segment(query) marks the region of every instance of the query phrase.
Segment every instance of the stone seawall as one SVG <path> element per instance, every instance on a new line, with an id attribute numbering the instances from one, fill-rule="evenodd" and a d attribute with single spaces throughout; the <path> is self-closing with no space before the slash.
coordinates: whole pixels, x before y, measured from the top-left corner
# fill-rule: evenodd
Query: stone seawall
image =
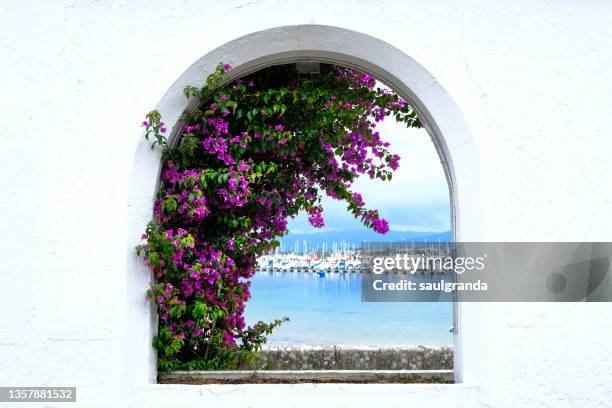
<path id="1" fill-rule="evenodd" d="M 453 370 L 453 349 L 449 347 L 413 347 L 391 346 L 380 347 L 360 346 L 268 346 L 261 351 L 261 361 L 251 367 L 253 369 L 286 370 Z"/>

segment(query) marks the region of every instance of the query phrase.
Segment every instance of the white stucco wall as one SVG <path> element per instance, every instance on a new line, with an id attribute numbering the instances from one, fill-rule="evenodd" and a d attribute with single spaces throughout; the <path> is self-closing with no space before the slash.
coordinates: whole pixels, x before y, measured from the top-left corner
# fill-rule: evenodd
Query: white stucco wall
<path id="1" fill-rule="evenodd" d="M 337 400 L 350 396 L 352 406 L 371 406 L 385 392 L 410 405 L 473 407 L 605 407 L 612 392 L 612 304 L 465 304 L 460 307 L 457 372 L 466 385 L 432 388 L 413 386 L 304 386 L 200 388 L 149 385 L 152 379 L 151 318 L 143 294 L 149 278 L 130 250 L 139 237 L 134 231 L 145 225 L 158 169 L 154 154 L 144 146 L 139 121 L 155 105 L 170 116 L 182 107 L 174 98 L 181 80 L 206 76 L 193 71 L 202 57 L 223 57 L 228 62 L 248 69 L 248 56 L 292 45 L 304 52 L 310 41 L 351 51 L 351 55 L 376 58 L 385 47 L 365 48 L 338 33 L 337 41 L 299 27 L 287 32 L 293 42 L 261 43 L 256 35 L 234 43 L 241 55 L 209 54 L 237 38 L 281 26 L 316 24 L 356 31 L 387 43 L 390 56 L 396 51 L 413 62 L 402 67 L 403 56 L 369 63 L 396 68 L 395 75 L 414 75 L 395 84 L 417 97 L 446 144 L 457 184 L 458 238 L 468 240 L 609 240 L 612 236 L 612 202 L 610 149 L 612 62 L 612 4 L 604 1 L 522 1 L 514 2 L 446 1 L 364 2 L 295 1 L 151 2 L 101 2 L 70 1 L 2 2 L 0 6 L 0 77 L 2 96 L 0 231 L 2 294 L 0 298 L 0 385 L 77 385 L 79 406 L 115 407 L 184 402 L 183 406 L 196 405 L 200 395 L 210 407 L 229 395 L 236 406 L 290 406 L 292 398 L 323 395 L 316 405 L 338 406 Z"/>

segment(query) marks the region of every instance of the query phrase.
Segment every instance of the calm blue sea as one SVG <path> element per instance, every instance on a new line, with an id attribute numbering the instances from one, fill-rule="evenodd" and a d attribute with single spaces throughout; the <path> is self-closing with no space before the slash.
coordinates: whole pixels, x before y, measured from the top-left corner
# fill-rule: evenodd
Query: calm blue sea
<path id="1" fill-rule="evenodd" d="M 246 307 L 246 319 L 248 324 L 253 324 L 259 320 L 268 321 L 285 316 L 291 319 L 270 336 L 268 344 L 273 345 L 429 345 L 452 345 L 452 336 L 449 332 L 452 322 L 452 303 L 411 303 L 407 302 L 369 303 L 360 301 L 360 275 L 335 273 L 320 277 L 315 273 L 291 272 L 258 272 L 253 278 L 251 287 L 252 297 Z"/>

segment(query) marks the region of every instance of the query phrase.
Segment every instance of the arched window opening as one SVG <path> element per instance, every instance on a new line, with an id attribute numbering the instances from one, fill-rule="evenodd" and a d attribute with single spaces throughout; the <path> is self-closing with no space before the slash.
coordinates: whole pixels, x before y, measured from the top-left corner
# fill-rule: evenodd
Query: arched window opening
<path id="1" fill-rule="evenodd" d="M 312 364 L 314 354 L 307 351 L 294 368 L 364 368 L 364 364 L 349 366 L 348 359 L 377 360 L 365 368 L 403 369 L 416 368 L 449 368 L 448 350 L 438 348 L 441 367 L 415 367 L 415 362 L 423 359 L 400 345 L 450 345 L 449 327 L 453 321 L 450 304 L 389 304 L 355 303 L 359 274 L 368 272 L 361 267 L 361 241 L 382 241 L 366 234 L 369 229 L 391 241 L 420 246 L 432 241 L 445 242 L 451 241 L 452 209 L 447 198 L 440 200 L 440 179 L 445 183 L 443 167 L 423 186 L 423 166 L 418 164 L 388 190 L 371 190 L 374 201 L 391 209 L 392 225 L 375 209 L 368 208 L 355 186 L 366 187 L 372 183 L 359 185 L 361 176 L 378 181 L 391 181 L 401 158 L 383 136 L 384 119 L 390 116 L 406 128 L 413 128 L 420 139 L 427 135 L 415 109 L 408 102 L 368 74 L 338 65 L 304 62 L 276 65 L 228 81 L 229 65 L 219 66 L 203 87 L 186 86 L 185 95 L 200 101 L 185 113 L 171 144 L 166 137 L 167 128 L 159 112 L 151 112 L 144 123 L 149 138 L 163 150 L 163 168 L 154 221 L 148 226 L 140 251 L 158 278 L 149 291 L 149 298 L 156 303 L 160 317 L 159 332 L 153 343 L 159 354 L 159 370 L 193 370 L 261 368 L 262 358 L 268 367 L 282 364 L 260 348 L 272 331 L 292 324 L 281 319 L 249 325 L 245 318 L 251 293 L 259 298 L 253 317 L 273 310 L 283 314 L 283 305 L 296 314 L 296 291 L 304 293 L 315 287 L 311 298 L 303 297 L 301 312 L 294 315 L 297 329 L 283 341 L 333 348 L 334 362 L 326 361 L 325 352 Z M 303 213 L 311 226 L 319 229 L 326 224 L 321 213 L 335 201 L 343 201 L 362 229 L 326 230 L 339 238 L 328 240 L 319 235 L 314 243 L 289 232 L 287 221 Z M 437 201 L 427 215 L 419 201 L 407 202 L 407 193 L 419 188 L 424 192 L 433 179 Z M 382 367 L 384 358 L 360 350 L 358 346 L 381 346 L 396 346 L 386 351 L 387 355 L 400 357 L 400 363 Z M 398 141 L 406 157 L 419 148 L 416 158 L 436 156 L 434 146 L 405 145 Z M 332 224 L 343 219 L 332 211 Z"/>

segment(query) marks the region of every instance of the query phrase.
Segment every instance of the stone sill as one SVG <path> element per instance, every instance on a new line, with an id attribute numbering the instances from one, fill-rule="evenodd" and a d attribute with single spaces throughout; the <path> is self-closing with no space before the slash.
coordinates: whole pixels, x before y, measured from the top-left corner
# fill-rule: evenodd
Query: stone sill
<path id="1" fill-rule="evenodd" d="M 453 370 L 447 370 L 235 370 L 230 371 L 178 371 L 158 374 L 158 384 L 246 384 L 250 383 L 259 384 L 285 384 L 308 383 L 345 383 L 358 384 L 387 383 L 453 383 Z"/>

